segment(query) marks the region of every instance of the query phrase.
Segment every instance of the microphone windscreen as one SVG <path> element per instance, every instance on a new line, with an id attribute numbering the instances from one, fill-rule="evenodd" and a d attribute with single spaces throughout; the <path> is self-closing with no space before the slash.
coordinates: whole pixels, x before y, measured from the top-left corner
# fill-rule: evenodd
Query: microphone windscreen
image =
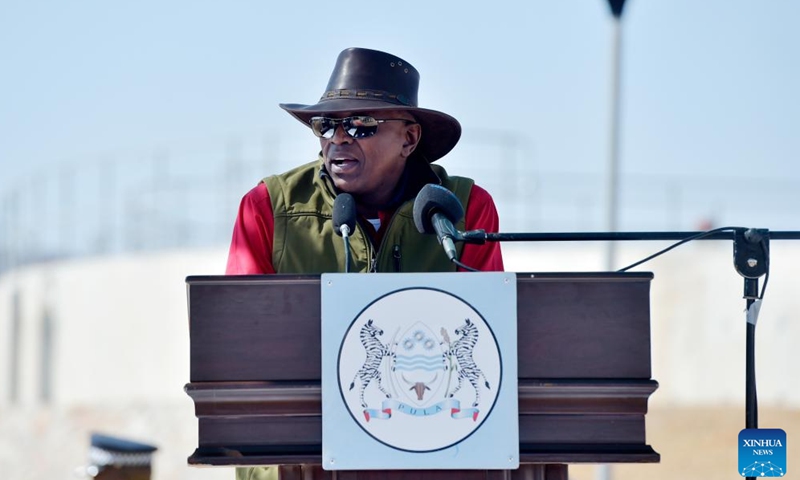
<path id="1" fill-rule="evenodd" d="M 337 195 L 334 201 L 332 219 L 333 219 L 334 229 L 337 235 L 342 236 L 341 227 L 343 225 L 347 225 L 350 233 L 354 232 L 356 220 L 356 208 L 355 201 L 351 194 L 347 193 L 342 193 Z"/>
<path id="2" fill-rule="evenodd" d="M 432 215 L 437 212 L 442 214 L 446 217 L 454 224 L 461 220 L 464 215 L 463 207 L 457 197 L 449 190 L 439 185 L 433 184 L 425 184 L 416 197 L 413 208 L 413 217 L 416 228 L 421 233 L 436 233 L 432 225 L 431 220 Z"/>

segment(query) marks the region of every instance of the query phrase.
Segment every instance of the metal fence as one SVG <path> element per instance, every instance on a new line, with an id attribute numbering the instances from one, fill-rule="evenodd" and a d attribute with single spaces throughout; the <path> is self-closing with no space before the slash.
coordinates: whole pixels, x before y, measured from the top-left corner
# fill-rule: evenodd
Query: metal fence
<path id="1" fill-rule="evenodd" d="M 126 252 L 218 246 L 228 243 L 240 197 L 266 175 L 277 173 L 316 157 L 315 142 L 306 137 L 278 137 L 271 133 L 262 137 L 232 137 L 228 140 L 197 142 L 190 147 L 99 155 L 89 159 L 62 163 L 44 172 L 32 172 L 0 190 L 0 271 L 29 263 L 82 256 L 119 254 Z M 596 171 L 567 172 L 554 161 L 530 155 L 527 139 L 504 132 L 481 132 L 476 142 L 467 134 L 454 152 L 440 162 L 452 173 L 470 176 L 493 195 L 500 212 L 502 231 L 602 231 L 605 227 L 605 184 L 602 155 L 598 155 Z M 797 230 L 795 205 L 800 205 L 800 192 L 791 180 L 776 178 L 625 174 L 621 176 L 619 224 L 621 230 L 694 230 L 725 224 L 785 230 Z M 629 166 L 636 160 L 625 159 Z"/>

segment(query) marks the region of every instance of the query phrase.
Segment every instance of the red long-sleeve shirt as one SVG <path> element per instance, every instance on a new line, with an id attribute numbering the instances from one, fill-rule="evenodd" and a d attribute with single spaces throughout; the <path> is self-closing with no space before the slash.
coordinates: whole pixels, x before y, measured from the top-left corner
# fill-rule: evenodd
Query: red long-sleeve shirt
<path id="1" fill-rule="evenodd" d="M 243 196 L 234 228 L 229 253 L 226 271 L 227 275 L 262 274 L 275 273 L 272 259 L 274 220 L 268 189 L 264 183 L 260 183 Z M 465 230 L 483 229 L 489 232 L 497 232 L 499 228 L 499 219 L 493 199 L 487 191 L 476 185 L 472 186 L 465 216 Z M 465 244 L 460 262 L 481 271 L 503 271 L 503 262 L 499 242 L 488 242 L 482 245 Z M 381 223 L 381 230 L 385 229 L 393 212 L 378 212 Z M 377 231 L 375 235 L 382 236 L 383 231 Z"/>

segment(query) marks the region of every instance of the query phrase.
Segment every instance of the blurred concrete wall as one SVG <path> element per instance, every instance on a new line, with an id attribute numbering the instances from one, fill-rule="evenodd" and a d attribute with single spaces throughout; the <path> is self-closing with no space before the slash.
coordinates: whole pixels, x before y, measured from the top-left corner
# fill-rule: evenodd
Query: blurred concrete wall
<path id="1" fill-rule="evenodd" d="M 650 401 L 677 407 L 720 405 L 744 405 L 745 379 L 745 301 L 742 297 L 744 282 L 733 267 L 732 241 L 698 241 L 680 247 L 636 268 L 637 271 L 652 271 L 655 277 L 651 285 L 651 336 L 653 376 L 661 385 Z M 796 347 L 800 341 L 800 292 L 797 276 L 800 271 L 800 246 L 797 242 L 773 241 L 771 245 L 771 272 L 756 331 L 756 360 L 759 406 L 800 407 L 800 385 L 794 380 L 800 377 L 800 351 Z M 504 247 L 508 269 L 519 271 L 564 271 L 603 270 L 604 261 L 602 245 L 532 245 Z M 669 245 L 663 242 L 624 244 L 618 254 L 620 269 Z"/>
<path id="2" fill-rule="evenodd" d="M 0 391 L 7 392 L 1 403 L 75 405 L 146 401 L 173 401 L 185 398 L 182 387 L 188 381 L 189 347 L 185 277 L 192 273 L 222 274 L 224 270 L 225 252 L 220 250 L 186 252 L 168 252 L 101 258 L 87 258 L 59 263 L 38 264 L 7 273 L 0 280 L 0 342 L 3 359 L 0 363 Z M 21 320 L 15 334 L 14 309 Z M 16 386 L 11 367 L 16 364 L 18 370 Z M 48 341 L 52 347 L 49 355 L 43 351 Z M 11 397 L 16 388 L 16 401 Z M 49 399 L 42 393 L 49 390 Z M 18 348 L 10 348 L 16 341 Z M 10 358 L 16 352 L 18 359 Z"/>

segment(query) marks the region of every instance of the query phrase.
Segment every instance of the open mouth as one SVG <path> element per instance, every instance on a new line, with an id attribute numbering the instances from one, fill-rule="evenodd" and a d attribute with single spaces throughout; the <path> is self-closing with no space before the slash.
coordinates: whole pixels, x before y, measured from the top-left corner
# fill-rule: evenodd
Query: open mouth
<path id="1" fill-rule="evenodd" d="M 357 165 L 358 161 L 354 159 L 350 158 L 335 158 L 330 160 L 332 170 L 337 171 L 345 171 L 353 168 Z"/>

